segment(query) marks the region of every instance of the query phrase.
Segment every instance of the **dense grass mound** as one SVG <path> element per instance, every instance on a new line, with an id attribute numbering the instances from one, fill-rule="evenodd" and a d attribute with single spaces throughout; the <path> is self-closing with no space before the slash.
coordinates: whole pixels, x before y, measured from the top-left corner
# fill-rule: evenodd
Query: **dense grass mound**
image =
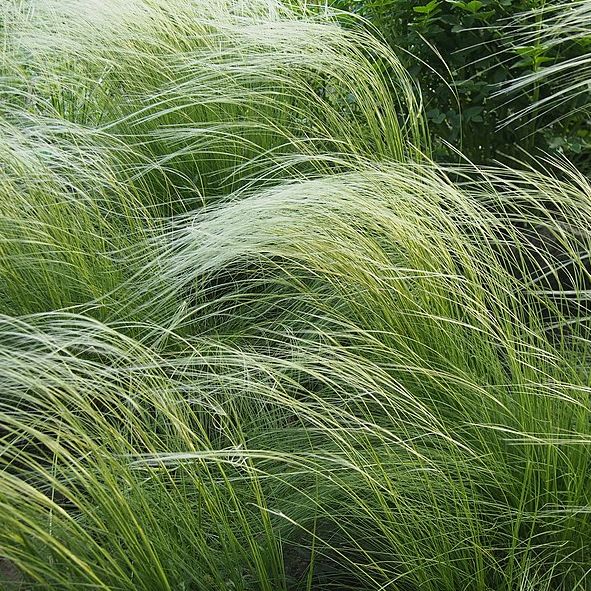
<path id="1" fill-rule="evenodd" d="M 589 313 L 591 190 L 585 178 L 563 165 L 560 175 L 436 166 L 428 162 L 417 98 L 394 56 L 369 36 L 340 30 L 326 13 L 268 0 L 190 2 L 186 0 L 72 1 L 28 0 L 2 6 L 0 221 L 0 574 L 5 589 L 201 590 L 473 590 L 582 591 L 589 588 L 591 524 Z M 393 98 L 379 66 L 386 59 L 399 75 Z"/>

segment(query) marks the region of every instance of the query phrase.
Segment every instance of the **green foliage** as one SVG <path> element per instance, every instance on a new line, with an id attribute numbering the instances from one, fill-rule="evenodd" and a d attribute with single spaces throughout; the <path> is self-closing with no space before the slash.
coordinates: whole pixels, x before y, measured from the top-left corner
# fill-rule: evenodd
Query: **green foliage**
<path id="1" fill-rule="evenodd" d="M 591 146 L 589 131 L 591 69 L 589 65 L 591 58 L 590 46 L 591 4 L 588 0 L 545 2 L 540 9 L 516 18 L 512 26 L 512 47 L 530 68 L 508 83 L 502 90 L 503 94 L 510 96 L 516 93 L 533 90 L 532 101 L 508 120 L 508 125 L 527 116 L 539 124 L 552 121 L 542 129 L 551 148 L 567 154 L 582 168 L 589 172 L 589 157 Z M 558 134 L 552 125 L 558 121 L 558 130 L 568 130 L 568 134 Z"/>
<path id="2" fill-rule="evenodd" d="M 102 6 L 38 0 L 31 3 L 35 10 L 25 10 L 19 1 L 0 6 L 6 27 L 0 78 L 6 99 L 0 106 L 0 313 L 18 314 L 47 311 L 88 304 L 99 314 L 114 315 L 121 305 L 109 295 L 143 267 L 145 260 L 119 265 L 126 252 L 158 230 L 163 218 L 214 202 L 219 197 L 255 182 L 272 182 L 271 162 L 278 164 L 278 170 L 293 169 L 292 174 L 320 174 L 369 155 L 400 159 L 423 148 L 424 138 L 421 119 L 410 82 L 392 54 L 369 35 L 355 36 L 328 22 L 301 21 L 298 13 L 285 9 L 265 15 L 266 1 L 255 2 L 241 14 L 248 26 L 242 26 L 230 5 L 217 1 L 198 11 L 193 4 L 180 0 L 172 13 L 138 0 L 124 9 L 109 1 Z M 389 91 L 393 79 L 374 75 L 369 57 L 388 61 L 398 71 L 395 95 Z M 260 37 L 268 18 L 274 21 L 273 35 Z M 282 55 L 275 56 L 277 44 L 282 44 Z M 379 96 L 380 112 L 373 109 Z"/>
<path id="3" fill-rule="evenodd" d="M 588 591 L 591 570 L 590 267 L 591 188 L 585 175 L 559 161 L 540 172 L 431 163 L 414 85 L 394 54 L 365 30 L 339 27 L 330 13 L 304 3 L 273 0 L 13 0 L 0 6 L 0 273 L 0 589 L 55 591 L 379 591 Z M 443 4 L 415 4 L 411 14 L 426 27 L 442 15 Z M 471 2 L 455 8 L 476 19 L 485 5 Z"/>
<path id="4" fill-rule="evenodd" d="M 558 80 L 546 85 L 519 86 L 512 94 L 498 93 L 516 80 L 571 58 L 585 56 L 588 49 L 579 39 L 567 38 L 563 44 L 549 43 L 540 26 L 547 13 L 534 11 L 546 3 L 542 0 L 473 0 L 469 2 L 458 0 L 332 0 L 333 7 L 350 10 L 366 18 L 397 51 L 412 76 L 420 85 L 424 99 L 426 116 L 433 136 L 436 158 L 446 160 L 455 156 L 442 142 L 449 143 L 473 161 L 481 163 L 513 157 L 522 160 L 540 153 L 535 149 L 564 154 L 585 165 L 590 146 L 587 136 L 587 113 L 572 108 L 588 103 L 588 94 L 557 102 L 553 110 L 534 120 L 529 116 L 516 117 L 533 103 L 562 90 L 562 81 Z M 521 25 L 531 23 L 530 34 L 524 44 Z M 514 21 L 520 14 L 519 27 Z"/>

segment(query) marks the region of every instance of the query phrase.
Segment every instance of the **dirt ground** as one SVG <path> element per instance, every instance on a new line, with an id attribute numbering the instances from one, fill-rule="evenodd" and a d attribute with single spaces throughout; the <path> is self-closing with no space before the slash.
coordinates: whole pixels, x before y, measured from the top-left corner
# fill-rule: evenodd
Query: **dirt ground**
<path id="1" fill-rule="evenodd" d="M 22 576 L 11 562 L 4 558 L 0 558 L 0 588 L 4 591 L 26 591 L 22 584 Z"/>

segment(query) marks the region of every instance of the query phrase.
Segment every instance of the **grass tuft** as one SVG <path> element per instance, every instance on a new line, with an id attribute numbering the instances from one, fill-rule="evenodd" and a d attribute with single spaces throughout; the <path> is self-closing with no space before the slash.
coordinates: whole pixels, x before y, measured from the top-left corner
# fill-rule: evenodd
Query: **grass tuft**
<path id="1" fill-rule="evenodd" d="M 11 0 L 1 10 L 0 262 L 0 580 L 6 589 L 191 591 L 230 590 L 583 591 L 589 587 L 591 524 L 589 314 L 591 191 L 587 179 L 562 163 L 547 163 L 546 172 L 435 165 L 429 161 L 418 94 L 392 54 L 366 33 L 341 30 L 329 10 L 271 0 L 172 0 L 90 1 Z M 387 81 L 381 67 L 386 61 L 398 78 Z"/>

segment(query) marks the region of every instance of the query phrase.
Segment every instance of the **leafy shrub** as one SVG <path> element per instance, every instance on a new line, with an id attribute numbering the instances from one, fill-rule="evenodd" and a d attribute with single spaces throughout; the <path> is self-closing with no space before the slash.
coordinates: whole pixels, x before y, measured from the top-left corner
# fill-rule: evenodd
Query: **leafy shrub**
<path id="1" fill-rule="evenodd" d="M 583 33 L 576 39 L 566 39 L 560 44 L 550 41 L 539 26 L 545 18 L 545 12 L 535 11 L 546 3 L 540 0 L 332 0 L 333 7 L 350 10 L 368 19 L 398 52 L 404 64 L 421 87 L 425 103 L 425 111 L 435 143 L 436 157 L 448 159 L 451 153 L 442 142 L 447 142 L 458 148 L 469 158 L 480 163 L 510 157 L 525 159 L 539 149 L 564 153 L 571 158 L 583 161 L 590 147 L 586 126 L 587 114 L 572 107 L 588 103 L 588 92 L 555 105 L 553 110 L 534 120 L 530 117 L 511 118 L 542 98 L 560 90 L 561 81 L 545 85 L 520 86 L 513 94 L 498 93 L 512 81 L 530 73 L 534 73 L 563 60 L 585 55 L 588 50 L 589 36 Z M 528 38 L 523 40 L 523 23 L 533 23 Z M 517 28 L 514 20 L 525 11 L 529 16 L 520 18 Z"/>

